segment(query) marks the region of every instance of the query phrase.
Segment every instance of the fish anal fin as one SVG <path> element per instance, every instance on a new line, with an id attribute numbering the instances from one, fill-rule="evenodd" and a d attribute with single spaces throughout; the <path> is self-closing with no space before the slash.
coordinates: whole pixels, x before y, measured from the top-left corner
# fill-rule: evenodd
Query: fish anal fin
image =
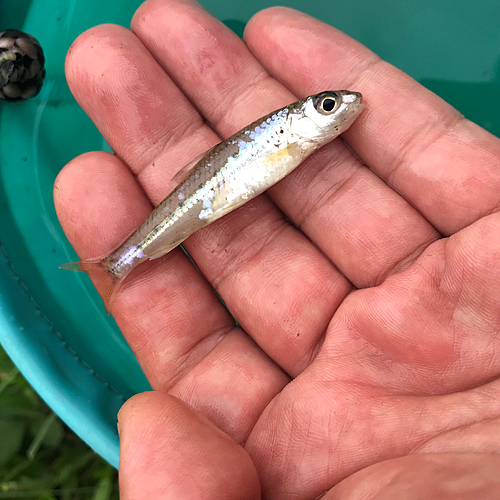
<path id="1" fill-rule="evenodd" d="M 165 255 L 181 244 L 187 237 L 187 236 L 175 240 L 167 247 L 163 247 L 159 249 L 148 257 L 148 260 L 154 260 L 159 258 Z"/>

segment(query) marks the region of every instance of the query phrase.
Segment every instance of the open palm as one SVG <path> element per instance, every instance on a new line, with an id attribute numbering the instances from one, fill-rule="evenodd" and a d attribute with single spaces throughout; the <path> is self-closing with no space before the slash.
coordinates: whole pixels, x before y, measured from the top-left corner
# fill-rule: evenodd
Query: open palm
<path id="1" fill-rule="evenodd" d="M 344 137 L 325 147 L 267 193 L 189 238 L 184 245 L 198 269 L 179 248 L 155 262 L 142 264 L 126 282 L 110 308 L 156 392 L 135 396 L 120 412 L 122 499 L 196 498 L 213 499 L 260 498 L 313 499 L 328 491 L 328 499 L 421 498 L 455 498 L 456 487 L 465 498 L 498 498 L 500 485 L 495 482 L 500 460 L 500 386 L 500 214 L 500 140 L 468 121 L 442 100 L 344 34 L 296 11 L 278 8 L 261 12 L 248 24 L 243 41 L 191 0 L 149 0 L 135 13 L 131 31 L 107 24 L 84 33 L 70 49 L 66 71 L 72 92 L 117 154 L 94 152 L 75 159 L 59 174 L 55 189 L 56 208 L 65 231 L 81 258 L 101 257 L 115 248 L 173 188 L 172 175 L 192 158 L 259 117 L 304 96 L 325 90 L 346 89 L 362 92 L 367 108 Z M 212 286 L 226 303 L 229 313 L 214 294 Z"/>

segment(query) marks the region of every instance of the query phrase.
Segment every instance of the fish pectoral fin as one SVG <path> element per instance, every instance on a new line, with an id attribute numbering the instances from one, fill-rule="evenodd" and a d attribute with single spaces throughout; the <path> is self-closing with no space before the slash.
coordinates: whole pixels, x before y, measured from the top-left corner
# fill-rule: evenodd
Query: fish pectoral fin
<path id="1" fill-rule="evenodd" d="M 196 157 L 181 169 L 172 177 L 171 181 L 178 183 L 182 182 L 186 178 L 187 178 L 189 174 L 199 162 L 209 151 L 206 151 Z"/>

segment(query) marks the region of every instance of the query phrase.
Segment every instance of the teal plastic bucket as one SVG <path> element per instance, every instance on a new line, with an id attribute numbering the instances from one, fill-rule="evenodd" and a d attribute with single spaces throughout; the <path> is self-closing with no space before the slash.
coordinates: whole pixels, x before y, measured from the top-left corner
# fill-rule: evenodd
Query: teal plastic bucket
<path id="1" fill-rule="evenodd" d="M 57 221 L 52 199 L 52 186 L 57 173 L 70 159 L 86 151 L 108 149 L 102 137 L 71 96 L 63 74 L 65 54 L 71 43 L 81 32 L 97 24 L 111 22 L 127 26 L 139 2 L 134 0 L 0 0 L 0 31 L 13 28 L 28 32 L 37 38 L 45 50 L 47 62 L 47 78 L 41 93 L 34 99 L 22 104 L 0 103 L 0 342 L 28 380 L 60 417 L 111 464 L 118 465 L 118 437 L 116 427 L 116 414 L 125 399 L 150 387 L 136 360 L 111 317 L 106 316 L 99 298 L 86 276 L 60 271 L 58 265 L 77 259 Z M 471 2 L 464 0 L 423 0 L 413 3 L 396 0 L 351 0 L 334 4 L 321 0 L 283 2 L 313 15 L 348 33 L 443 97 L 474 121 L 500 137 L 500 32 L 498 28 L 500 4 L 497 0 Z M 251 2 L 202 1 L 204 5 L 240 35 L 246 22 L 258 10 L 270 6 L 270 2 L 259 0 Z"/>

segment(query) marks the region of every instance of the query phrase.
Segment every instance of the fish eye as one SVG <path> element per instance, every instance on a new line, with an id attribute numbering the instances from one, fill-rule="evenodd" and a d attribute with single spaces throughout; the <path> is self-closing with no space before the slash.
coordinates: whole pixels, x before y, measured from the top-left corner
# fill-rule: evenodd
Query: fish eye
<path id="1" fill-rule="evenodd" d="M 336 100 L 332 97 L 325 97 L 321 102 L 320 106 L 323 111 L 328 113 L 332 111 L 335 107 L 336 103 Z"/>
<path id="2" fill-rule="evenodd" d="M 340 93 L 333 91 L 326 91 L 313 96 L 312 97 L 312 102 L 314 107 L 317 112 L 323 115 L 330 115 L 337 111 L 341 105 L 343 101 Z"/>

